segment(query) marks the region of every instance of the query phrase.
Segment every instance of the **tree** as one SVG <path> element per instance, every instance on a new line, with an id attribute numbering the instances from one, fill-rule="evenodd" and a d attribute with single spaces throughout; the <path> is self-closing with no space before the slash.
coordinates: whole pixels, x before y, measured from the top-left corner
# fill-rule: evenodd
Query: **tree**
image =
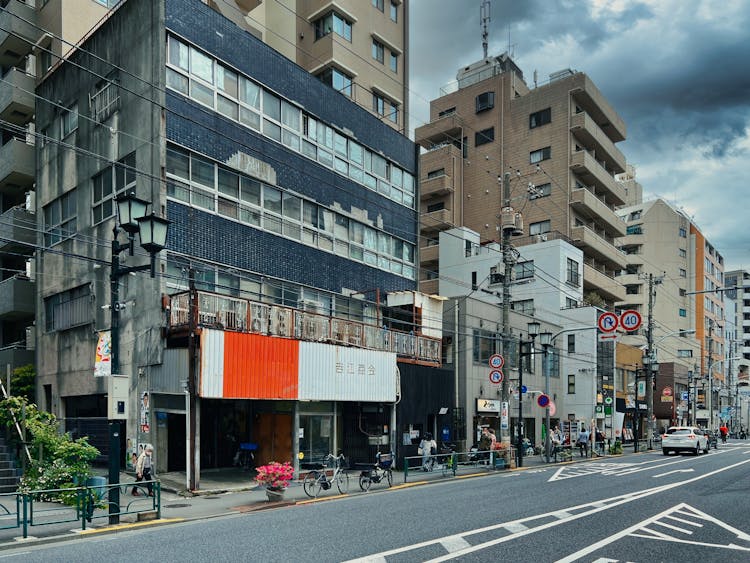
<path id="1" fill-rule="evenodd" d="M 16 396 L 24 397 L 29 404 L 35 402 L 35 368 L 31 363 L 14 369 L 11 376 L 10 393 Z"/>

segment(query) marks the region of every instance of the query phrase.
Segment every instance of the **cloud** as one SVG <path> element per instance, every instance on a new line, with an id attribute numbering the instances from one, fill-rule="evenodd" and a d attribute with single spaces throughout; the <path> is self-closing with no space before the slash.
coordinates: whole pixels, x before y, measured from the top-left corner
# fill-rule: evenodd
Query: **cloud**
<path id="1" fill-rule="evenodd" d="M 744 176 L 750 165 L 750 72 L 746 71 L 750 57 L 750 2 L 730 0 L 717 4 L 708 0 L 531 0 L 522 2 L 507 0 L 493 2 L 489 32 L 489 55 L 496 55 L 510 49 L 528 84 L 532 84 L 535 69 L 542 84 L 553 71 L 568 68 L 586 72 L 626 122 L 629 138 L 618 146 L 637 168 L 645 199 L 666 193 L 672 202 L 693 211 L 697 225 L 722 254 L 729 267 L 750 267 L 750 244 L 738 242 L 750 208 Z M 429 120 L 429 101 L 440 96 L 440 87 L 455 79 L 456 70 L 482 58 L 480 0 L 411 0 L 412 128 Z"/>

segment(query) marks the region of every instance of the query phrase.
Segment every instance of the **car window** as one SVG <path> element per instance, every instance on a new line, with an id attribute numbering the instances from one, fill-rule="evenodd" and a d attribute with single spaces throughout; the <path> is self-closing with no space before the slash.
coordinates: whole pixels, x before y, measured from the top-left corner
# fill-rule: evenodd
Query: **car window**
<path id="1" fill-rule="evenodd" d="M 670 428 L 667 430 L 667 434 L 688 434 L 692 433 L 691 429 L 685 428 Z"/>

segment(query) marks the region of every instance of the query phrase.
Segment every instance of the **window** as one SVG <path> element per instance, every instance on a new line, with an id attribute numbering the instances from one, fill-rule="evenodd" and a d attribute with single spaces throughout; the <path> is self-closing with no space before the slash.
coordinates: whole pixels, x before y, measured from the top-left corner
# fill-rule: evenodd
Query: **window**
<path id="1" fill-rule="evenodd" d="M 372 58 L 376 60 L 382 64 L 384 61 L 384 45 L 374 38 L 372 41 Z"/>
<path id="2" fill-rule="evenodd" d="M 576 350 L 575 349 L 575 334 L 571 334 L 567 335 L 567 350 L 568 354 L 574 354 Z"/>
<path id="3" fill-rule="evenodd" d="M 636 210 L 638 211 L 633 211 L 630 215 L 629 219 L 632 220 L 638 220 L 641 218 L 642 210 Z"/>
<path id="4" fill-rule="evenodd" d="M 479 329 L 473 329 L 472 334 L 473 338 L 472 355 L 472 359 L 474 363 L 487 364 L 491 355 L 496 353 L 499 349 L 499 339 L 497 334 L 495 333 Z"/>
<path id="5" fill-rule="evenodd" d="M 95 92 L 90 98 L 90 112 L 94 120 L 98 123 L 102 123 L 114 113 L 118 109 L 120 100 L 118 86 L 113 80 L 107 80 L 98 85 Z"/>
<path id="6" fill-rule="evenodd" d="M 136 183 L 135 162 L 135 152 L 119 160 L 114 166 L 109 166 L 92 178 L 93 186 L 92 196 L 93 225 L 98 224 L 115 215 L 114 197 L 129 188 L 135 188 Z"/>
<path id="7" fill-rule="evenodd" d="M 565 308 L 569 309 L 578 307 L 578 303 L 576 300 L 569 297 L 566 297 L 566 303 Z"/>
<path id="8" fill-rule="evenodd" d="M 489 143 L 494 141 L 494 127 L 490 127 L 492 128 L 485 129 L 475 133 L 475 146 L 480 146 L 484 144 Z"/>
<path id="9" fill-rule="evenodd" d="M 61 138 L 64 138 L 74 131 L 78 128 L 78 107 L 77 103 L 74 103 L 63 112 L 61 116 Z"/>
<path id="10" fill-rule="evenodd" d="M 681 278 L 685 278 L 687 277 L 687 273 L 685 269 L 680 268 L 679 271 L 679 275 Z"/>
<path id="11" fill-rule="evenodd" d="M 551 108 L 546 108 L 546 109 L 530 114 L 529 119 L 529 128 L 532 129 L 543 125 L 551 122 Z"/>
<path id="12" fill-rule="evenodd" d="M 687 234 L 686 228 L 680 227 L 679 232 L 679 236 L 682 238 L 686 238 Z"/>
<path id="13" fill-rule="evenodd" d="M 335 12 L 329 12 L 329 13 L 313 22 L 316 41 L 330 34 L 332 31 L 350 42 L 352 41 L 352 23 Z"/>
<path id="14" fill-rule="evenodd" d="M 679 295 L 682 297 L 686 296 L 686 289 L 680 288 L 679 291 Z"/>
<path id="15" fill-rule="evenodd" d="M 550 146 L 530 152 L 530 163 L 532 164 L 540 162 L 551 158 L 551 148 Z"/>
<path id="16" fill-rule="evenodd" d="M 681 358 L 691 358 L 693 357 L 693 353 L 692 349 L 678 349 L 678 353 L 677 356 Z"/>
<path id="17" fill-rule="evenodd" d="M 447 116 L 454 115 L 456 112 L 456 107 L 454 106 L 438 112 L 438 118 L 441 118 Z"/>
<path id="18" fill-rule="evenodd" d="M 514 267 L 515 271 L 515 278 L 518 280 L 533 278 L 534 276 L 535 269 L 533 260 L 516 263 Z"/>
<path id="19" fill-rule="evenodd" d="M 391 21 L 396 22 L 398 21 L 398 8 L 396 3 L 392 1 L 390 3 L 390 11 L 389 13 Z"/>
<path id="20" fill-rule="evenodd" d="M 390 70 L 395 73 L 399 72 L 398 71 L 398 56 L 395 52 L 390 52 Z"/>
<path id="21" fill-rule="evenodd" d="M 492 109 L 494 106 L 495 94 L 492 90 L 491 92 L 487 92 L 477 95 L 475 99 L 475 112 L 478 113 Z"/>
<path id="22" fill-rule="evenodd" d="M 638 235 L 643 234 L 642 224 L 637 224 L 639 225 L 633 225 L 627 226 L 626 230 L 626 234 L 629 235 Z"/>
<path id="23" fill-rule="evenodd" d="M 489 283 L 490 285 L 499 284 L 503 282 L 504 274 L 504 270 L 499 272 L 497 266 L 493 266 L 490 268 Z M 467 255 L 469 255 L 468 252 L 471 252 L 467 249 Z"/>
<path id="24" fill-rule="evenodd" d="M 445 176 L 445 170 L 444 168 L 440 168 L 440 169 L 429 171 L 427 175 L 427 179 L 433 179 L 433 178 Z"/>
<path id="25" fill-rule="evenodd" d="M 352 97 L 352 78 L 346 74 L 333 67 L 330 67 L 319 74 L 318 77 L 321 81 L 349 97 Z"/>
<path id="26" fill-rule="evenodd" d="M 535 235 L 550 232 L 551 228 L 551 223 L 549 219 L 544 221 L 537 222 L 529 224 L 529 235 Z"/>
<path id="27" fill-rule="evenodd" d="M 678 251 L 679 256 L 682 258 L 686 258 L 687 256 L 687 254 L 686 249 L 684 249 L 680 248 Z"/>
<path id="28" fill-rule="evenodd" d="M 580 278 L 579 263 L 571 258 L 567 258 L 567 273 L 566 282 L 576 287 L 580 287 Z"/>
<path id="29" fill-rule="evenodd" d="M 626 294 L 631 295 L 640 294 L 640 285 L 634 284 L 632 285 L 627 285 L 625 286 L 626 290 Z"/>
<path id="30" fill-rule="evenodd" d="M 511 309 L 530 316 L 534 315 L 534 299 L 528 299 L 524 300 L 515 301 L 511 302 Z"/>
<path id="31" fill-rule="evenodd" d="M 372 0 L 372 6 L 378 9 L 379 11 L 384 12 L 384 0 Z"/>
<path id="32" fill-rule="evenodd" d="M 45 330 L 49 332 L 65 330 L 78 326 L 89 324 L 93 321 L 94 316 L 91 310 L 91 294 L 90 285 L 86 284 L 73 289 L 53 295 L 44 299 L 45 315 Z"/>
<path id="33" fill-rule="evenodd" d="M 548 183 L 537 186 L 532 185 L 529 189 L 529 199 L 532 200 L 551 195 L 551 183 Z"/>
<path id="34" fill-rule="evenodd" d="M 72 237 L 76 234 L 77 226 L 77 208 L 75 196 L 76 194 L 75 190 L 71 190 L 50 203 L 44 207 L 44 229 L 45 245 L 50 246 Z"/>
<path id="35" fill-rule="evenodd" d="M 682 317 L 687 317 L 687 313 L 686 309 L 682 308 L 680 308 L 679 311 L 679 316 Z"/>
<path id="36" fill-rule="evenodd" d="M 567 393 L 570 394 L 575 394 L 575 374 L 568 374 L 567 379 Z"/>
<path id="37" fill-rule="evenodd" d="M 440 202 L 434 203 L 427 206 L 427 213 L 431 213 L 437 211 L 445 209 L 445 202 Z"/>
<path id="38" fill-rule="evenodd" d="M 373 111 L 380 115 L 385 117 L 394 123 L 398 123 L 398 108 L 396 104 L 388 100 L 384 97 L 376 93 L 373 93 Z"/>

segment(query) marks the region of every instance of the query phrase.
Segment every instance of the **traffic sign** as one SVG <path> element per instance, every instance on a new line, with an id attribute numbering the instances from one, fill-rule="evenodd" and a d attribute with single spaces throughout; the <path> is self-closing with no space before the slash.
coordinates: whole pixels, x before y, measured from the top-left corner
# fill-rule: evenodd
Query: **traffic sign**
<path id="1" fill-rule="evenodd" d="M 522 385 L 521 388 L 521 392 L 523 393 L 527 393 L 527 387 L 524 385 Z"/>
<path id="2" fill-rule="evenodd" d="M 612 332 L 616 330 L 619 322 L 618 316 L 613 313 L 609 312 L 604 312 L 598 319 L 597 323 L 600 330 L 604 332 Z"/>
<path id="3" fill-rule="evenodd" d="M 504 365 L 504 359 L 502 355 L 498 354 L 492 354 L 489 359 L 489 363 L 490 367 L 497 369 L 501 369 Z"/>
<path id="4" fill-rule="evenodd" d="M 627 310 L 621 313 L 619 321 L 621 326 L 627 331 L 634 331 L 638 329 L 642 323 L 642 316 L 638 311 L 634 310 Z"/>
<path id="5" fill-rule="evenodd" d="M 683 391 L 681 394 L 681 400 L 684 401 L 688 401 L 689 399 L 689 392 L 687 391 Z"/>
<path id="6" fill-rule="evenodd" d="M 494 370 L 489 373 L 489 379 L 492 383 L 497 384 L 501 383 L 503 380 L 504 376 L 502 371 L 498 370 Z"/>
<path id="7" fill-rule="evenodd" d="M 546 408 L 550 403 L 550 399 L 548 395 L 544 394 L 540 394 L 537 398 L 537 403 L 539 407 Z"/>

